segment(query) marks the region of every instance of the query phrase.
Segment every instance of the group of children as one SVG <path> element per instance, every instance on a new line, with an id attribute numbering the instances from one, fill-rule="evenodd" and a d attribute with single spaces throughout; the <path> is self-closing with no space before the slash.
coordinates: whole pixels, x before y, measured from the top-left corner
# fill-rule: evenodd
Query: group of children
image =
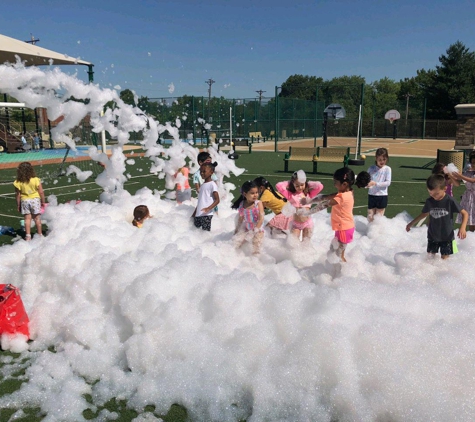
<path id="1" fill-rule="evenodd" d="M 353 186 L 368 188 L 368 221 L 373 222 L 375 215 L 383 215 L 388 204 L 388 188 L 391 183 L 391 168 L 387 165 L 389 158 L 387 148 L 378 148 L 375 155 L 375 164 L 369 167 L 368 172 L 362 171 L 356 176 L 349 167 L 340 168 L 333 174 L 333 182 L 336 192 L 324 196 L 319 193 L 324 189 L 321 182 L 308 181 L 304 170 L 295 171 L 289 181 L 277 183 L 275 189 L 263 176 L 242 184 L 239 196 L 232 206 L 238 213 L 235 235 L 235 243 L 237 248 L 247 240 L 251 241 L 254 255 L 259 253 L 264 236 L 264 222 L 265 208 L 275 214 L 267 224 L 271 231 L 289 233 L 303 240 L 311 238 L 313 230 L 312 213 L 331 207 L 331 226 L 335 233 L 336 254 L 345 262 L 345 250 L 347 245 L 352 242 L 355 229 L 353 214 L 354 197 Z M 429 215 L 427 253 L 434 254 L 440 252 L 443 259 L 455 252 L 453 214 L 458 212 L 457 223 L 461 224 L 458 235 L 463 240 L 466 236 L 467 223 L 471 231 L 475 231 L 475 151 L 469 157 L 469 164 L 462 174 L 455 171 L 448 171 L 447 167 L 440 163 L 436 165 L 426 184 L 430 196 L 426 201 L 421 214 L 406 226 L 407 231 Z M 215 170 L 217 163 L 213 163 L 209 153 L 201 152 L 198 156 L 199 170 L 193 175 L 193 182 L 198 193 L 197 205 L 192 215 L 195 227 L 210 231 L 212 218 L 220 201 Z M 14 183 L 18 211 L 25 216 L 26 241 L 31 239 L 31 220 L 35 221 L 37 232 L 41 236 L 41 209 L 45 204 L 43 188 L 30 163 L 20 163 L 17 172 L 17 178 Z M 188 168 L 184 167 L 177 172 L 177 203 L 191 199 L 191 188 L 188 182 Z M 134 210 L 133 225 L 140 228 L 151 215 L 146 205 L 139 205 Z M 452 185 L 459 185 L 462 179 L 467 187 L 460 205 L 452 198 Z"/>

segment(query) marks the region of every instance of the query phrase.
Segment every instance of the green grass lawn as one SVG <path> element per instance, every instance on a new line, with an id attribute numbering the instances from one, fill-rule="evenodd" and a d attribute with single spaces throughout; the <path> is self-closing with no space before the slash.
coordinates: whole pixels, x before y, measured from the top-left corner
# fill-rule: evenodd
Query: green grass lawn
<path id="1" fill-rule="evenodd" d="M 428 195 L 425 185 L 425 181 L 430 174 L 434 160 L 423 158 L 391 157 L 389 164 L 392 169 L 392 183 L 389 189 L 389 203 L 386 213 L 386 217 L 393 217 L 399 213 L 406 211 L 413 216 L 419 214 Z M 313 164 L 305 162 L 291 162 L 289 174 L 283 171 L 284 166 L 283 161 L 284 153 L 266 152 L 254 152 L 250 154 L 240 152 L 236 162 L 239 167 L 243 167 L 247 170 L 239 177 L 232 176 L 227 180 L 239 187 L 244 181 L 252 179 L 258 176 L 264 176 L 273 184 L 290 178 L 292 172 L 301 168 L 306 171 L 309 179 L 321 181 L 325 187 L 323 193 L 329 193 L 333 191 L 332 174 L 339 166 L 333 163 L 319 163 L 317 175 L 311 174 Z M 97 201 L 102 189 L 94 183 L 94 176 L 82 183 L 77 181 L 75 175 L 55 177 L 59 164 L 35 166 L 39 176 L 44 180 L 43 185 L 46 196 L 53 194 L 57 196 L 59 202 L 65 202 L 71 200 L 82 200 Z M 0 224 L 14 227 L 21 235 L 20 224 L 21 217 L 16 210 L 14 194 L 12 183 L 16 174 L 16 169 L 0 170 Z M 130 177 L 124 188 L 133 193 L 145 186 L 151 189 L 164 189 L 164 181 L 149 173 L 150 161 L 146 158 L 136 156 L 134 165 L 128 165 L 126 170 Z M 366 215 L 367 195 L 367 190 L 355 188 L 355 215 Z M 373 163 L 373 158 L 367 158 L 365 166 L 353 167 L 355 173 L 365 170 Z M 464 190 L 464 186 L 454 188 L 454 196 L 458 201 Z M 0 244 L 11 243 L 12 237 L 2 235 L 0 239 Z M 94 170 L 88 162 L 82 162 L 80 167 L 84 170 L 90 168 Z"/>
<path id="2" fill-rule="evenodd" d="M 386 214 L 388 218 L 405 211 L 415 216 L 420 213 L 425 200 L 428 196 L 425 181 L 430 174 L 433 164 L 431 159 L 417 158 L 393 157 L 389 163 L 392 169 L 392 183 L 389 189 L 389 204 Z M 233 183 L 238 187 L 245 181 L 263 175 L 273 184 L 290 178 L 292 172 L 301 168 L 306 171 L 309 179 L 321 181 L 325 186 L 324 193 L 333 192 L 332 174 L 339 166 L 335 164 L 319 163 L 319 174 L 311 175 L 312 163 L 291 163 L 291 173 L 284 173 L 284 153 L 264 152 L 254 152 L 251 154 L 241 153 L 236 163 L 247 170 L 239 177 L 231 177 L 228 181 Z M 47 196 L 53 194 L 57 196 L 60 203 L 72 200 L 97 201 L 101 190 L 92 180 L 81 183 L 74 177 L 55 177 L 59 164 L 37 167 L 38 175 L 44 178 L 44 189 Z M 17 213 L 12 183 L 16 173 L 15 169 L 0 171 L 0 224 L 12 226 L 19 231 L 21 216 Z M 0 373 L 10 375 L 0 377 L 0 396 L 10 393 L 20 387 L 24 380 L 25 355 L 15 355 L 8 352 L 0 352 Z M 147 158 L 135 158 L 135 163 L 126 170 L 131 176 L 124 188 L 133 193 L 145 186 L 151 189 L 164 189 L 164 181 L 147 171 L 151 167 Z M 137 416 L 136 412 L 127 408 L 125 402 L 112 400 L 95 412 L 87 409 L 83 414 L 86 419 L 94 419 L 103 408 L 120 414 L 117 421 L 130 421 Z M 355 188 L 355 215 L 366 215 L 367 190 Z M 187 417 L 185 408 L 173 405 L 167 415 L 157 415 L 167 422 L 185 421 Z M 15 421 L 41 421 L 44 415 L 39 414 L 39 409 L 23 409 L 25 415 Z M 0 421 L 7 421 L 15 411 L 7 409 L 0 409 Z M 374 161 L 370 158 L 364 167 L 353 167 L 355 173 L 367 169 Z M 464 186 L 454 188 L 454 198 L 459 199 L 464 190 Z M 0 244 L 11 243 L 12 237 L 0 236 Z M 148 407 L 145 411 L 154 412 L 154 407 Z"/>

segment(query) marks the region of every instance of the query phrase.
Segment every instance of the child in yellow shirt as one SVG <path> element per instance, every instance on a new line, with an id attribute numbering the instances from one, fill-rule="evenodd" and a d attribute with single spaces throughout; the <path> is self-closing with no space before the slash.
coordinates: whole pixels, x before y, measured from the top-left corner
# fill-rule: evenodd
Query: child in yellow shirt
<path id="1" fill-rule="evenodd" d="M 38 235 L 42 237 L 41 209 L 45 204 L 45 198 L 44 193 L 40 179 L 36 175 L 33 166 L 28 162 L 22 162 L 17 169 L 17 177 L 13 184 L 15 188 L 15 195 L 17 204 L 17 208 L 19 212 L 24 215 L 25 227 L 26 236 L 24 240 L 31 241 L 31 224 L 32 218 L 34 219 Z"/>

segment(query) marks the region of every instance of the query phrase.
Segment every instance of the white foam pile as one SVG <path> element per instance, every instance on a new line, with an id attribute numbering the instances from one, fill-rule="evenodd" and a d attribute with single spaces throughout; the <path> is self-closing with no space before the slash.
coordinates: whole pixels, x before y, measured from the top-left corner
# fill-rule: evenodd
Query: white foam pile
<path id="1" fill-rule="evenodd" d="M 31 321 L 32 341 L 22 353 L 28 359 L 26 373 L 28 380 L 20 390 L 0 398 L 0 408 L 40 407 L 50 421 L 81 421 L 83 409 L 102 405 L 114 396 L 139 411 L 147 405 L 155 405 L 157 413 L 165 413 L 174 402 L 185 406 L 191 420 L 216 421 L 308 421 L 390 421 L 469 421 L 475 419 L 475 282 L 472 259 L 475 253 L 475 235 L 459 242 L 459 252 L 447 261 L 426 258 L 426 228 L 405 229 L 409 216 L 403 213 L 392 219 L 378 218 L 370 226 L 363 217 L 356 217 L 355 241 L 347 248 L 347 264 L 332 264 L 327 255 L 333 235 L 327 212 L 314 214 L 315 230 L 310 243 L 266 236 L 260 257 L 252 257 L 249 244 L 236 251 L 232 245 L 235 212 L 229 206 L 231 195 L 224 199 L 210 233 L 195 229 L 190 218 L 193 204 L 177 204 L 146 188 L 132 195 L 120 188 L 126 172 L 125 158 L 119 147 L 108 161 L 97 182 L 107 191 L 106 202 L 57 203 L 54 196 L 44 215 L 50 231 L 47 237 L 0 247 L 0 283 L 10 282 L 19 287 Z M 74 96 L 91 95 L 90 103 L 103 104 L 116 95 L 56 72 L 0 66 L 0 89 L 24 101 L 13 88 L 4 87 L 13 77 L 26 93 L 36 80 L 38 88 L 55 77 L 65 78 L 66 84 L 79 86 Z M 192 150 L 175 143 L 168 161 L 154 152 L 163 152 L 146 131 L 145 146 L 152 161 L 152 171 L 166 177 L 182 165 Z M 132 130 L 144 121 L 124 106 L 117 113 L 121 130 Z M 131 225 L 133 207 L 146 203 L 153 216 L 140 230 Z M 5 364 L 1 372 L 7 377 L 18 368 Z M 85 401 L 85 393 L 93 396 L 94 406 Z M 232 171 L 223 157 L 223 173 Z M 95 150 L 90 153 L 96 158 L 101 154 Z M 125 143 L 122 131 L 116 135 Z"/>

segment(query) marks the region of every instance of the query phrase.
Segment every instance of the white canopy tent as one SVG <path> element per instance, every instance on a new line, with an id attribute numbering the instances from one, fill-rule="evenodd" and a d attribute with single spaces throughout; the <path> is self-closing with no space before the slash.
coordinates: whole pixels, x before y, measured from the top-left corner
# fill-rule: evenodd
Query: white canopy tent
<path id="1" fill-rule="evenodd" d="M 2 64 L 6 62 L 15 63 L 17 54 L 27 66 L 49 65 L 52 58 L 54 65 L 72 65 L 77 64 L 89 66 L 91 68 L 94 64 L 79 59 L 34 45 L 5 36 L 0 34 L 0 63 Z"/>

